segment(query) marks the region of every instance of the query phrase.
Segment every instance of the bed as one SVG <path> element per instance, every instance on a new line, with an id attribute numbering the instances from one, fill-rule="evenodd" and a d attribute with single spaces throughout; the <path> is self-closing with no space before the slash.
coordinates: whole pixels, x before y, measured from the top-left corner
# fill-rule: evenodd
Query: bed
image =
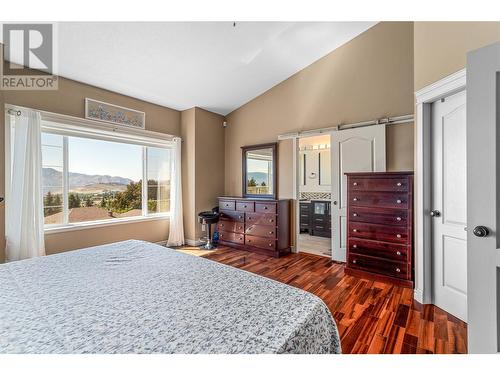
<path id="1" fill-rule="evenodd" d="M 206 259 L 186 254 L 144 241 L 131 240 L 0 265 L 0 353 L 340 353 L 340 341 L 335 323 L 328 309 L 321 299 L 305 291 L 241 270 Z"/>

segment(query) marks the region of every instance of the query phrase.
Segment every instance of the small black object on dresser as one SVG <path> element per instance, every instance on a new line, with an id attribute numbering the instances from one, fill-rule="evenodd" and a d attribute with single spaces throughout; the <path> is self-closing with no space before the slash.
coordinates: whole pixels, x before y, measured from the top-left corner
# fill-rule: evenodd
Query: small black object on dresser
<path id="1" fill-rule="evenodd" d="M 346 273 L 358 277 L 374 277 L 383 281 L 387 281 L 408 287 L 413 287 L 413 172 L 373 172 L 371 173 L 347 173 L 347 260 Z"/>

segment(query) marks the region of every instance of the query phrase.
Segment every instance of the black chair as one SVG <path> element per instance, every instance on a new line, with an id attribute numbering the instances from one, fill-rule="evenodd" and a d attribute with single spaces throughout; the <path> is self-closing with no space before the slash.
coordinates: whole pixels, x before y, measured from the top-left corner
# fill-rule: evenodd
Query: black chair
<path id="1" fill-rule="evenodd" d="M 216 248 L 212 241 L 212 235 L 211 224 L 215 224 L 219 221 L 219 217 L 218 206 L 211 211 L 203 211 L 198 214 L 199 223 L 207 226 L 207 241 L 205 245 L 201 246 L 202 249 L 211 250 Z"/>

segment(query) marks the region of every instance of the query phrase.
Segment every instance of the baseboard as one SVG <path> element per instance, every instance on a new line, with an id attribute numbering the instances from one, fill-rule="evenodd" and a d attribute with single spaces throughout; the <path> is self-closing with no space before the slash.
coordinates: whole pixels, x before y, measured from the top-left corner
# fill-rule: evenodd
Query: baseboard
<path id="1" fill-rule="evenodd" d="M 167 244 L 168 240 L 161 240 L 163 241 L 154 242 L 157 244 L 163 246 L 167 246 Z"/>
<path id="2" fill-rule="evenodd" d="M 204 242 L 200 240 L 185 239 L 185 243 L 190 246 L 199 246 L 203 244 Z"/>
<path id="3" fill-rule="evenodd" d="M 415 288 L 414 291 L 414 300 L 422 304 L 424 303 L 423 300 L 424 302 L 423 294 L 423 290 Z"/>

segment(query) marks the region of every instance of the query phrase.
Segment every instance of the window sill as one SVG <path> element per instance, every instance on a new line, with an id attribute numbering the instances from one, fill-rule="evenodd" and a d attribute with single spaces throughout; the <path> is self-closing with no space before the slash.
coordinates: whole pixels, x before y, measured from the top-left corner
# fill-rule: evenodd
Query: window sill
<path id="1" fill-rule="evenodd" d="M 45 226 L 44 230 L 45 234 L 49 234 L 65 232 L 70 231 L 81 230 L 111 226 L 125 224 L 130 224 L 134 223 L 152 221 L 163 220 L 167 220 L 170 218 L 170 214 L 162 214 L 147 216 L 139 216 L 131 218 L 114 219 L 106 220 L 94 221 L 75 223 L 64 225 L 57 225 Z"/>

